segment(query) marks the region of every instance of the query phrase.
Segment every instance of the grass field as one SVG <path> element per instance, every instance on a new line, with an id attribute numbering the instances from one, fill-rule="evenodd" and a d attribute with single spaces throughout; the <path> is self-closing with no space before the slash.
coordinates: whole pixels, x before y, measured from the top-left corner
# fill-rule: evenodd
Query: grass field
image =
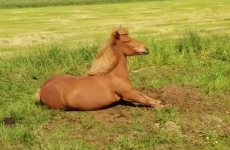
<path id="1" fill-rule="evenodd" d="M 55 41 L 59 42 L 65 40 L 65 41 L 77 43 L 79 40 L 85 42 L 97 39 L 103 41 L 111 30 L 115 28 L 121 24 L 130 29 L 133 36 L 140 36 L 147 39 L 154 38 L 173 38 L 183 34 L 185 29 L 188 30 L 195 30 L 204 34 L 208 34 L 211 32 L 218 33 L 222 32 L 228 34 L 229 32 L 229 20 L 230 16 L 228 6 L 226 1 L 214 2 L 211 3 L 207 1 L 176 1 L 172 2 L 168 1 L 158 1 L 156 2 L 150 2 L 121 4 L 97 5 L 58 7 L 27 8 L 23 9 L 6 9 L 0 10 L 0 48 L 7 51 L 16 49 L 21 51 L 27 49 L 28 45 L 39 43 L 43 44 L 51 41 Z M 124 11 L 128 7 L 130 11 Z"/>
<path id="2" fill-rule="evenodd" d="M 230 26 L 230 12 L 228 8 L 230 4 L 228 0 L 208 0 L 201 1 L 197 0 L 138 2 L 133 3 L 73 6 L 4 9 L 0 9 L 0 122 L 0 149 L 34 149 L 64 150 L 81 149 L 142 149 L 146 150 L 159 149 L 170 149 L 187 150 L 206 149 L 228 150 L 230 146 L 230 92 Z M 161 95 L 161 100 L 169 104 L 169 108 L 161 109 L 132 107 L 120 105 L 105 110 L 88 112 L 65 112 L 48 109 L 44 106 L 36 105 L 34 95 L 36 91 L 46 79 L 52 75 L 66 73 L 74 75 L 82 75 L 93 60 L 97 50 L 106 40 L 113 29 L 121 24 L 128 28 L 131 36 L 146 43 L 151 51 L 151 55 L 129 58 L 129 65 L 130 75 L 133 85 L 150 96 L 157 92 Z"/>
<path id="3" fill-rule="evenodd" d="M 163 1 L 161 0 L 64 0 L 66 1 L 58 0 L 48 0 L 50 1 L 42 0 L 32 0 L 34 1 L 28 0 L 21 0 L 17 1 L 13 0 L 0 0 L 0 9 L 9 8 L 19 8 L 36 7 L 40 7 L 57 6 L 62 6 L 79 5 L 85 5 L 100 4 L 123 3 L 145 1 Z"/>

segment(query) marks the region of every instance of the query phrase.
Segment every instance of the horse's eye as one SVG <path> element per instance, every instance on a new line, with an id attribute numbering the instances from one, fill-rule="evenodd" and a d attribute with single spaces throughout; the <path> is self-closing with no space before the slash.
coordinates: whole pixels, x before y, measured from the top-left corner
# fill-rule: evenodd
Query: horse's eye
<path id="1" fill-rule="evenodd" d="M 124 41 L 124 43 L 127 43 L 132 42 L 130 40 L 128 41 Z"/>

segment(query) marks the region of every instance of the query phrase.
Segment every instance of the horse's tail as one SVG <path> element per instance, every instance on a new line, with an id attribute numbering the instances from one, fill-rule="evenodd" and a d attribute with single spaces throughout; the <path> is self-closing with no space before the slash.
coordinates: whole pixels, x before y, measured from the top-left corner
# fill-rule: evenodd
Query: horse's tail
<path id="1" fill-rule="evenodd" d="M 39 88 L 36 93 L 35 96 L 37 102 L 41 102 L 40 96 L 40 92 L 41 88 Z"/>

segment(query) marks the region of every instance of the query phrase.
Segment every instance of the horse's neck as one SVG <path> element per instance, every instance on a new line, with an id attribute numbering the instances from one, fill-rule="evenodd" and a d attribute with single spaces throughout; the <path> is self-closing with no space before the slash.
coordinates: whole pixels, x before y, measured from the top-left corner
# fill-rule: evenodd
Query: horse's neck
<path id="1" fill-rule="evenodd" d="M 127 60 L 126 56 L 122 55 L 119 56 L 119 61 L 117 65 L 110 73 L 110 77 L 113 76 L 113 77 L 115 76 L 117 78 L 123 78 L 127 80 L 129 80 L 129 74 L 127 68 Z"/>

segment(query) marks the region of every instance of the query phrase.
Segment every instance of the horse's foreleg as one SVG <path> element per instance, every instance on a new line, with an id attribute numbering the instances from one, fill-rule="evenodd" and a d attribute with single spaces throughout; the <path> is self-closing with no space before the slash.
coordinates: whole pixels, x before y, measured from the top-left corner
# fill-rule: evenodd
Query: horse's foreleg
<path id="1" fill-rule="evenodd" d="M 127 101 L 140 103 L 148 106 L 157 107 L 163 107 L 165 106 L 161 104 L 161 101 L 154 99 L 149 97 L 143 93 L 135 90 L 131 90 L 129 91 L 124 92 L 120 95 L 122 95 L 123 99 Z"/>

